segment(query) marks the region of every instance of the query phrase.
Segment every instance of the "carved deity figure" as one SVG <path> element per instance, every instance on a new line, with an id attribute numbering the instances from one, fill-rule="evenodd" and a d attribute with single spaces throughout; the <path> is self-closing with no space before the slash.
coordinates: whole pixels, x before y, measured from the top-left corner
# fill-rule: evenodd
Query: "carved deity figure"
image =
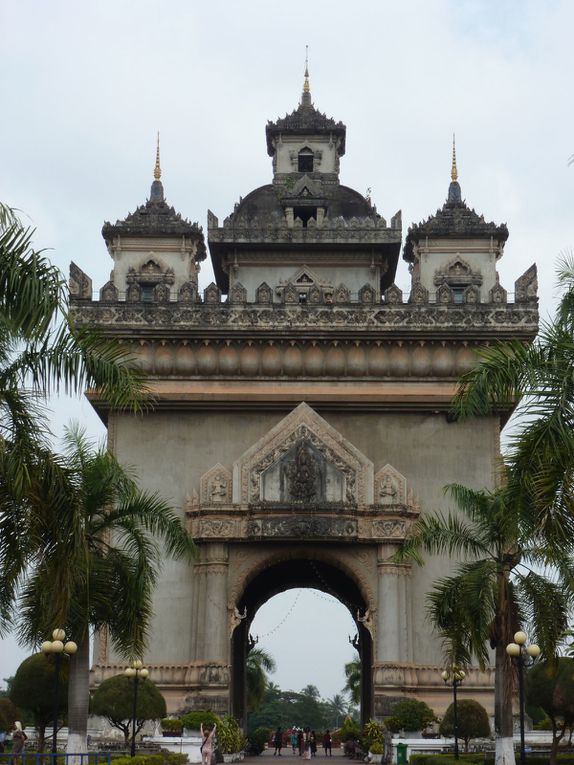
<path id="1" fill-rule="evenodd" d="M 303 443 L 297 447 L 295 459 L 289 466 L 287 470 L 288 486 L 290 499 L 297 502 L 311 502 L 316 496 L 317 463 L 311 452 Z"/>
<path id="2" fill-rule="evenodd" d="M 210 489 L 210 500 L 214 502 L 222 502 L 226 499 L 227 495 L 228 484 L 226 479 L 221 474 L 217 474 L 212 481 Z"/>
<path id="3" fill-rule="evenodd" d="M 380 499 L 382 504 L 395 504 L 398 492 L 396 487 L 390 475 L 386 475 L 381 483 L 379 493 Z"/>

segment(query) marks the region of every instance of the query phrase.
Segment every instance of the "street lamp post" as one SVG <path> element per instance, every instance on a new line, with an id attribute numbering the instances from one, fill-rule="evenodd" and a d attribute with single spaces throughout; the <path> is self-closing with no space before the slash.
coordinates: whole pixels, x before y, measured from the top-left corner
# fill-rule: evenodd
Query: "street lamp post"
<path id="1" fill-rule="evenodd" d="M 138 684 L 140 678 L 144 679 L 148 677 L 149 673 L 147 669 L 144 668 L 141 660 L 132 660 L 132 665 L 124 670 L 124 674 L 128 677 L 134 677 L 133 694 L 132 719 L 132 731 L 130 751 L 131 758 L 135 756 L 136 723 L 137 711 L 137 704 Z"/>
<path id="2" fill-rule="evenodd" d="M 445 684 L 451 684 L 453 689 L 453 717 L 454 739 L 454 757 L 457 761 L 459 758 L 458 735 L 458 721 L 457 698 L 457 687 L 461 684 L 465 677 L 465 672 L 459 667 L 453 664 L 450 668 L 444 670 L 441 674 L 441 676 Z"/>
<path id="3" fill-rule="evenodd" d="M 58 628 L 52 631 L 52 641 L 44 641 L 41 646 L 42 652 L 47 655 L 54 654 L 54 700 L 53 723 L 52 746 L 51 750 L 53 755 L 57 754 L 57 728 L 59 701 L 59 681 L 62 656 L 66 655 L 70 656 L 76 653 L 77 649 L 77 644 L 72 641 L 65 642 L 65 630 Z"/>
<path id="4" fill-rule="evenodd" d="M 530 660 L 536 659 L 540 654 L 540 649 L 538 645 L 534 644 L 526 645 L 528 639 L 527 635 L 522 631 L 514 633 L 514 642 L 509 643 L 506 647 L 506 651 L 509 656 L 516 661 L 518 667 L 519 689 L 520 738 L 520 761 L 521 765 L 525 765 L 526 760 L 525 743 L 525 706 L 524 683 L 524 667 L 531 663 Z"/>

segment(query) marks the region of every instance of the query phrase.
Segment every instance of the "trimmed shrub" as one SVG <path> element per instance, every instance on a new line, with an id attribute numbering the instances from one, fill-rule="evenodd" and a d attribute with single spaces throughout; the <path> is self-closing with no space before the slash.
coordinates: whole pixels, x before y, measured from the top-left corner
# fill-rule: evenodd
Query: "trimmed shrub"
<path id="1" fill-rule="evenodd" d="M 205 711 L 193 711 L 183 714 L 180 719 L 184 728 L 194 730 L 199 730 L 201 725 L 211 727 L 215 724 L 219 724 L 220 720 L 219 716 L 210 710 Z"/>

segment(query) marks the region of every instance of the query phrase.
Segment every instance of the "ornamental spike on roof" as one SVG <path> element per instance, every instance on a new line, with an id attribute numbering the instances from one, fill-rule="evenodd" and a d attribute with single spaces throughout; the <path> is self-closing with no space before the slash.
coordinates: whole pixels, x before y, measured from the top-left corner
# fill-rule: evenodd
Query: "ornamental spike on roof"
<path id="1" fill-rule="evenodd" d="M 161 177 L 159 146 L 159 134 L 158 132 L 155 164 L 154 169 L 154 179 L 151 186 L 149 199 L 130 213 L 122 220 L 117 220 L 114 225 L 106 220 L 102 228 L 102 235 L 106 242 L 111 242 L 116 236 L 187 236 L 198 239 L 196 260 L 205 260 L 206 252 L 202 228 L 197 222 L 191 223 L 166 202 Z"/>
<path id="2" fill-rule="evenodd" d="M 314 134 L 339 136 L 341 140 L 339 148 L 339 155 L 342 156 L 345 152 L 345 143 L 346 127 L 342 122 L 338 122 L 317 110 L 312 103 L 308 69 L 308 62 L 306 57 L 306 63 L 303 88 L 300 104 L 294 111 L 282 118 L 278 118 L 275 122 L 269 120 L 266 127 L 267 148 L 269 156 L 273 156 L 274 152 L 273 139 L 282 134 Z"/>
<path id="3" fill-rule="evenodd" d="M 493 222 L 486 222 L 483 216 L 476 213 L 474 209 L 469 208 L 463 199 L 460 185 L 458 181 L 458 174 L 454 138 L 453 134 L 453 150 L 451 170 L 451 181 L 449 186 L 447 199 L 442 208 L 438 209 L 436 214 L 417 224 L 413 224 L 408 230 L 403 253 L 403 259 L 411 263 L 414 259 L 413 250 L 413 245 L 426 237 L 433 238 L 491 238 L 499 242 L 505 242 L 509 234 L 506 224 L 497 225 Z"/>

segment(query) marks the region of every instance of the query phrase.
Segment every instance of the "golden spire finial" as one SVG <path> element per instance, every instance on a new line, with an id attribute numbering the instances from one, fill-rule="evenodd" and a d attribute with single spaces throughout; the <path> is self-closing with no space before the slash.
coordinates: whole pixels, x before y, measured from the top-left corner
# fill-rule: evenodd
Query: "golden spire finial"
<path id="1" fill-rule="evenodd" d="M 159 181 L 161 177 L 160 156 L 159 130 L 157 136 L 156 160 L 154 170 L 154 180 Z"/>
<path id="2" fill-rule="evenodd" d="M 306 52 L 305 67 L 303 93 L 310 94 L 309 76 L 308 67 L 308 45 L 306 45 Z"/>
<path id="3" fill-rule="evenodd" d="M 453 132 L 453 145 L 452 156 L 451 177 L 451 181 L 456 183 L 458 176 L 456 160 L 455 134 Z"/>

